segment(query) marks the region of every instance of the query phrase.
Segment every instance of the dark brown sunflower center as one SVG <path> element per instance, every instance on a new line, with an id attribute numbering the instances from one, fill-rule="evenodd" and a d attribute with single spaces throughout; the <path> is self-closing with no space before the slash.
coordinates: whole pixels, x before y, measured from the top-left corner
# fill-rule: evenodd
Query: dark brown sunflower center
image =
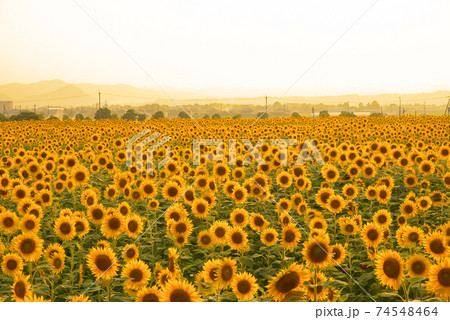
<path id="1" fill-rule="evenodd" d="M 442 268 L 438 273 L 438 281 L 441 285 L 446 287 L 450 287 L 450 268 Z"/>
<path id="2" fill-rule="evenodd" d="M 85 173 L 80 171 L 75 174 L 75 179 L 78 181 L 84 181 L 86 177 Z"/>
<path id="3" fill-rule="evenodd" d="M 268 242 L 272 242 L 275 238 L 274 234 L 270 233 L 267 233 L 265 236 L 265 240 Z"/>
<path id="4" fill-rule="evenodd" d="M 342 254 L 341 250 L 337 248 L 333 248 L 332 251 L 333 259 L 337 260 L 338 259 L 340 258 Z"/>
<path id="5" fill-rule="evenodd" d="M 297 272 L 291 271 L 290 271 L 285 274 L 276 282 L 275 286 L 278 291 L 282 293 L 287 293 L 291 291 L 297 287 L 300 283 L 300 278 Z"/>
<path id="6" fill-rule="evenodd" d="M 390 278 L 394 279 L 398 278 L 399 275 L 401 271 L 400 264 L 396 259 L 392 258 L 389 258 L 385 260 L 383 264 L 383 270 L 385 275 Z"/>
<path id="7" fill-rule="evenodd" d="M 287 230 L 285 233 L 285 237 L 284 237 L 286 242 L 290 243 L 294 241 L 296 237 L 295 233 L 291 230 Z"/>
<path id="8" fill-rule="evenodd" d="M 235 215 L 235 220 L 237 223 L 241 223 L 243 222 L 245 218 L 243 214 L 238 213 L 238 214 Z"/>
<path id="9" fill-rule="evenodd" d="M 133 258 L 136 254 L 135 250 L 131 248 L 127 250 L 126 254 L 128 258 Z"/>
<path id="10" fill-rule="evenodd" d="M 231 266 L 227 265 L 226 265 L 222 267 L 221 274 L 222 279 L 226 282 L 230 281 L 233 275 L 233 270 Z"/>
<path id="11" fill-rule="evenodd" d="M 280 179 L 281 184 L 287 184 L 289 180 L 290 179 L 286 176 L 281 176 Z"/>
<path id="12" fill-rule="evenodd" d="M 134 279 L 131 280 L 134 282 L 138 282 L 142 280 L 143 278 L 143 274 L 142 270 L 138 269 L 133 269 L 130 273 L 130 277 Z"/>
<path id="13" fill-rule="evenodd" d="M 95 264 L 99 270 L 104 271 L 106 271 L 111 265 L 112 264 L 110 259 L 107 255 L 101 254 L 95 258 Z"/>
<path id="14" fill-rule="evenodd" d="M 334 199 L 330 202 L 330 206 L 334 209 L 339 209 L 341 206 L 341 202 L 339 200 L 335 199 Z"/>
<path id="15" fill-rule="evenodd" d="M 130 220 L 132 221 L 129 221 L 127 226 L 129 231 L 131 232 L 135 232 L 138 228 L 138 223 L 134 220 Z"/>
<path id="16" fill-rule="evenodd" d="M 345 231 L 350 233 L 354 231 L 354 226 L 350 224 L 347 224 L 345 227 Z"/>
<path id="17" fill-rule="evenodd" d="M 262 227 L 264 225 L 264 221 L 261 217 L 257 216 L 254 219 L 254 224 L 259 227 Z"/>
<path id="18" fill-rule="evenodd" d="M 85 226 L 83 222 L 79 221 L 78 220 L 75 224 L 75 228 L 77 233 L 79 232 L 83 232 L 85 230 Z"/>
<path id="19" fill-rule="evenodd" d="M 243 235 L 239 232 L 235 232 L 233 233 L 231 238 L 232 238 L 233 243 L 237 244 L 241 244 L 243 241 Z"/>
<path id="20" fill-rule="evenodd" d="M 20 245 L 20 251 L 23 253 L 28 254 L 33 253 L 36 247 L 36 243 L 31 239 L 26 239 L 22 241 Z"/>
<path id="21" fill-rule="evenodd" d="M 177 224 L 177 225 L 175 229 L 177 233 L 183 233 L 187 231 L 187 227 L 185 223 L 181 223 Z"/>
<path id="22" fill-rule="evenodd" d="M 110 229 L 115 230 L 119 229 L 121 225 L 121 223 L 119 219 L 115 217 L 111 218 L 108 222 L 108 225 Z"/>
<path id="23" fill-rule="evenodd" d="M 244 279 L 242 280 L 240 280 L 237 285 L 237 290 L 238 288 L 239 293 L 243 294 L 247 294 L 251 289 L 251 285 L 249 281 Z"/>
<path id="24" fill-rule="evenodd" d="M 218 238 L 223 238 L 225 236 L 226 232 L 224 228 L 222 227 L 218 227 L 217 229 L 216 227 L 215 234 Z"/>
<path id="25" fill-rule="evenodd" d="M 314 243 L 311 247 L 309 251 L 309 258 L 312 262 L 317 263 L 319 263 L 325 261 L 327 257 L 327 252 L 323 249 L 321 247 L 323 245 L 316 243 Z"/>
<path id="26" fill-rule="evenodd" d="M 10 217 L 6 217 L 3 221 L 4 226 L 8 228 L 14 225 L 14 220 Z"/>
<path id="27" fill-rule="evenodd" d="M 436 239 L 432 241 L 431 240 L 430 247 L 431 251 L 436 254 L 442 254 L 445 250 L 445 248 L 441 240 L 440 239 Z"/>
<path id="28" fill-rule="evenodd" d="M 374 229 L 370 229 L 367 233 L 367 236 L 369 240 L 374 241 L 378 239 L 379 237 L 379 233 L 378 231 Z"/>
<path id="29" fill-rule="evenodd" d="M 71 230 L 72 230 L 71 225 L 71 224 L 67 222 L 63 222 L 60 226 L 59 228 L 61 233 L 65 235 L 70 234 Z"/>
<path id="30" fill-rule="evenodd" d="M 382 224 L 383 224 L 387 221 L 387 217 L 384 215 L 379 215 L 378 218 L 378 222 Z"/>
<path id="31" fill-rule="evenodd" d="M 12 260 L 8 260 L 6 264 L 7 268 L 10 270 L 15 270 L 17 268 L 18 264 L 16 260 L 10 259 Z"/>
<path id="32" fill-rule="evenodd" d="M 23 299 L 25 298 L 26 290 L 26 286 L 24 282 L 22 281 L 20 281 L 15 284 L 14 289 L 15 295 L 20 298 Z"/>
<path id="33" fill-rule="evenodd" d="M 103 211 L 100 209 L 97 208 L 92 211 L 92 216 L 95 220 L 99 220 L 102 219 L 103 215 Z"/>
<path id="34" fill-rule="evenodd" d="M 418 240 L 419 236 L 417 232 L 411 232 L 408 236 L 408 240 L 412 242 L 416 242 Z"/>
<path id="35" fill-rule="evenodd" d="M 170 301 L 173 302 L 190 302 L 191 300 L 189 293 L 188 293 L 182 289 L 176 289 L 172 291 L 170 295 Z"/>
<path id="36" fill-rule="evenodd" d="M 417 274 L 422 274 L 425 270 L 425 264 L 421 261 L 414 261 L 411 266 L 412 270 Z"/>
<path id="37" fill-rule="evenodd" d="M 153 293 L 148 293 L 144 295 L 142 299 L 143 302 L 159 302 L 159 299 L 157 295 Z"/>
<path id="38" fill-rule="evenodd" d="M 178 189 L 175 187 L 169 187 L 167 192 L 170 197 L 175 197 L 178 193 Z"/>
<path id="39" fill-rule="evenodd" d="M 24 225 L 27 230 L 31 230 L 34 229 L 35 225 L 36 225 L 34 221 L 32 220 L 26 220 L 24 224 Z"/>
<path id="40" fill-rule="evenodd" d="M 209 245 L 211 242 L 211 237 L 208 235 L 203 235 L 201 238 L 201 243 L 204 245 Z"/>

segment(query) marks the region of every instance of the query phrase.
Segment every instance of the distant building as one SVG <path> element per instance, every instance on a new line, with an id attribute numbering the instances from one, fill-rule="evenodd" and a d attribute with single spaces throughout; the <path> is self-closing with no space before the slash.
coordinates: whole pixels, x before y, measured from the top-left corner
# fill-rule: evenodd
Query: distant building
<path id="1" fill-rule="evenodd" d="M 5 109 L 9 109 L 9 110 L 13 109 L 13 101 L 0 101 L 0 107 L 2 112 Z"/>

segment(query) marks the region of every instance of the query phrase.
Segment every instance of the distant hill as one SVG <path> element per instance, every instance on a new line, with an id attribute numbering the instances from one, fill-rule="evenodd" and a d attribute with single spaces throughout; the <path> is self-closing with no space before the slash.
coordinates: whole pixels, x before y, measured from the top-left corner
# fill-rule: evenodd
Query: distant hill
<path id="1" fill-rule="evenodd" d="M 102 104 L 116 104 L 137 106 L 154 103 L 172 105 L 177 105 L 166 93 L 159 89 L 141 88 L 123 84 L 111 85 L 82 83 L 78 84 L 70 84 L 60 80 L 50 80 L 27 84 L 12 83 L 0 86 L 0 100 L 12 100 L 15 106 L 29 107 L 35 104 L 41 107 L 48 105 L 68 107 L 73 106 L 95 106 L 98 102 L 98 91 L 102 91 Z M 422 104 L 442 106 L 446 104 L 450 91 L 440 91 L 425 93 L 361 95 L 354 94 L 346 95 L 314 96 L 290 96 L 280 99 L 280 103 L 297 103 L 335 105 L 347 102 L 356 107 L 359 103 L 366 104 L 376 100 L 381 105 L 398 104 L 400 95 L 404 104 Z M 237 97 L 233 98 L 211 97 L 206 90 L 179 90 L 167 89 L 177 103 L 186 105 L 193 104 L 206 104 L 211 103 L 249 105 L 265 105 L 265 100 L 264 96 L 254 97 Z M 268 103 L 272 105 L 278 98 L 276 97 L 268 97 Z M 241 89 L 236 92 L 243 93 Z"/>

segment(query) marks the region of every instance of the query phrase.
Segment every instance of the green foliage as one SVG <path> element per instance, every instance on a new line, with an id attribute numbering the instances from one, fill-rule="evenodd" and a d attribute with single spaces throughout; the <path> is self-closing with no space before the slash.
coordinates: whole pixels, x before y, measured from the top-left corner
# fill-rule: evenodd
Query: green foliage
<path id="1" fill-rule="evenodd" d="M 322 110 L 321 112 L 320 110 L 319 117 L 330 117 L 330 116 L 327 110 Z"/>
<path id="2" fill-rule="evenodd" d="M 9 120 L 13 121 L 32 120 L 39 120 L 43 119 L 43 115 L 42 114 L 38 114 L 34 112 L 26 111 L 22 111 L 22 112 L 16 115 L 11 116 L 9 119 Z"/>
<path id="3" fill-rule="evenodd" d="M 340 113 L 340 116 L 345 117 L 356 117 L 356 116 L 353 112 L 343 111 Z"/>
<path id="4" fill-rule="evenodd" d="M 265 119 L 269 118 L 269 114 L 266 112 L 259 112 L 256 117 L 259 119 Z"/>
<path id="5" fill-rule="evenodd" d="M 82 114 L 78 113 L 75 117 L 76 120 L 84 120 L 84 116 Z"/>
<path id="6" fill-rule="evenodd" d="M 292 117 L 299 118 L 300 116 L 301 115 L 297 112 L 293 112 L 292 115 Z"/>
<path id="7" fill-rule="evenodd" d="M 160 119 L 165 117 L 163 112 L 162 111 L 159 111 L 155 112 L 152 116 L 153 119 Z"/>
<path id="8" fill-rule="evenodd" d="M 221 117 L 218 113 L 214 113 L 216 114 L 213 114 L 212 119 L 220 119 Z"/>
<path id="9" fill-rule="evenodd" d="M 111 112 L 109 108 L 105 107 L 101 108 L 100 108 L 95 112 L 94 119 L 96 120 L 107 119 L 111 119 Z"/>
<path id="10" fill-rule="evenodd" d="M 179 118 L 185 118 L 183 119 L 190 118 L 189 113 L 188 115 L 185 111 L 181 111 L 178 115 Z"/>
<path id="11" fill-rule="evenodd" d="M 233 116 L 233 119 L 238 119 L 242 118 L 241 114 L 237 114 Z"/>

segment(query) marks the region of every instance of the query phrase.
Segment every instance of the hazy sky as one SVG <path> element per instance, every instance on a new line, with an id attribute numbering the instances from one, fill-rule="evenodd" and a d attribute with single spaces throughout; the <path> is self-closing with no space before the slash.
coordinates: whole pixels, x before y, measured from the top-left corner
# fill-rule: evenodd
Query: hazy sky
<path id="1" fill-rule="evenodd" d="M 184 88 L 200 89 L 212 87 L 231 88 L 251 88 L 277 96 L 286 89 L 361 16 L 375 0 L 335 1 L 295 1 L 232 0 L 130 1 L 76 0 L 166 91 Z M 379 0 L 371 10 L 289 91 L 288 95 L 301 94 L 375 93 L 382 92 L 419 92 L 450 88 L 450 0 Z M 100 30 L 72 0 L 39 0 L 0 0 L 0 84 L 15 82 L 25 83 L 53 79 L 76 83 L 123 83 L 143 87 L 155 87 L 154 83 Z"/>

